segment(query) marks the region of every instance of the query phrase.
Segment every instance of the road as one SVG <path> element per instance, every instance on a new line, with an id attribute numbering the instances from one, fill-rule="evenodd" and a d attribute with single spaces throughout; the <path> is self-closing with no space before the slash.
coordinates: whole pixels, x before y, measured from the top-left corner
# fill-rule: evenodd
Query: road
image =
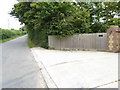
<path id="1" fill-rule="evenodd" d="M 0 47 L 2 46 L 2 48 L 1 48 L 0 49 L 2 49 L 2 51 L 0 54 L 2 54 L 2 88 L 45 88 L 47 87 L 44 80 L 42 75 L 39 69 L 39 68 L 36 63 L 29 48 L 28 49 L 27 40 L 27 36 L 23 36 L 21 37 L 20 37 L 4 43 L 0 45 Z"/>

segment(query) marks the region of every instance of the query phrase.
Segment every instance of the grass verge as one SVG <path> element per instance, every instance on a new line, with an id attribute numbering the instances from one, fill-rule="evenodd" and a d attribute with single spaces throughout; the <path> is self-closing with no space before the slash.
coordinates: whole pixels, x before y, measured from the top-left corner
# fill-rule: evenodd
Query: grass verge
<path id="1" fill-rule="evenodd" d="M 1 40 L 0 39 L 0 44 L 2 44 L 3 43 L 11 40 L 17 38 L 21 36 L 22 36 L 24 35 L 20 35 L 18 36 L 13 36 L 13 37 Z"/>
<path id="2" fill-rule="evenodd" d="M 28 37 L 27 39 L 28 46 L 29 48 L 38 47 L 36 45 L 32 43 L 32 42 Z"/>

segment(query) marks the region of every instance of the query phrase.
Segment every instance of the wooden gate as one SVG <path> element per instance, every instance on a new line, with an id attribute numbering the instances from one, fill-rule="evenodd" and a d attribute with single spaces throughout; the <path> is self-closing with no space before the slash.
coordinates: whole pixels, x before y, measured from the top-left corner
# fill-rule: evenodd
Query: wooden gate
<path id="1" fill-rule="evenodd" d="M 50 48 L 59 49 L 73 49 L 88 50 L 106 50 L 107 48 L 107 33 L 95 33 L 91 34 L 78 34 L 64 38 L 60 39 L 55 37 L 56 36 L 50 36 L 48 37 L 49 45 Z"/>

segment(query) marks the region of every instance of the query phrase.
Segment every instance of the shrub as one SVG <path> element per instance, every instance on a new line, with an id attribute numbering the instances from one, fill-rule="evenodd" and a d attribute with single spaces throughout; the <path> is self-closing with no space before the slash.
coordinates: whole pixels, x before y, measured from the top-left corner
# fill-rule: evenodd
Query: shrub
<path id="1" fill-rule="evenodd" d="M 106 31 L 108 27 L 109 26 L 100 22 L 96 22 L 92 25 L 91 26 L 91 33 L 102 33 L 106 32 Z"/>
<path id="2" fill-rule="evenodd" d="M 94 4 L 86 3 L 87 4 L 83 3 L 79 4 L 72 2 L 20 2 L 16 4 L 15 4 L 10 14 L 13 16 L 16 16 L 23 25 L 24 22 L 26 28 L 28 32 L 28 36 L 31 42 L 36 45 L 39 46 L 43 47 L 48 48 L 48 35 L 55 35 L 62 38 L 63 37 L 72 35 L 78 33 L 92 33 L 105 32 L 107 28 L 107 26 L 101 23 L 96 22 L 91 26 L 90 26 L 93 22 L 94 20 L 92 16 L 95 14 L 93 14 L 94 12 Z M 101 8 L 98 8 L 98 10 L 100 9 L 101 11 Z M 100 18 L 99 16 L 98 20 L 98 22 Z M 92 4 L 93 6 L 91 6 Z M 89 7 L 90 5 L 90 9 Z"/>
<path id="3" fill-rule="evenodd" d="M 70 35 L 72 35 L 76 33 L 84 33 L 89 32 L 90 23 L 89 22 L 90 12 L 86 10 L 86 9 L 81 6 L 74 5 L 74 3 L 70 2 L 33 2 L 31 3 L 21 2 L 17 4 L 15 4 L 15 6 L 11 12 L 11 15 L 16 16 L 22 24 L 23 23 L 24 23 L 28 31 L 28 35 L 30 40 L 35 44 L 40 46 L 43 47 L 47 48 L 48 46 L 48 35 L 56 35 L 60 37 L 64 37 Z"/>
<path id="4" fill-rule="evenodd" d="M 26 31 L 22 32 L 24 31 L 16 30 L 12 30 L 0 29 L 0 40 L 6 39 L 9 38 L 16 36 L 22 35 L 26 34 Z"/>

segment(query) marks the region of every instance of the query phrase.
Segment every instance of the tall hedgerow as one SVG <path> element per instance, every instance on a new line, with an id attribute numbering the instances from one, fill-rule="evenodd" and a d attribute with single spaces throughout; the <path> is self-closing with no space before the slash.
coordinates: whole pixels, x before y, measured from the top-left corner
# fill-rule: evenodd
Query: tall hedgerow
<path id="1" fill-rule="evenodd" d="M 48 47 L 48 35 L 55 35 L 59 37 L 63 37 L 75 34 L 76 33 L 86 33 L 103 32 L 105 28 L 104 24 L 99 23 L 102 17 L 106 25 L 116 24 L 116 20 L 115 20 L 112 18 L 116 15 L 112 13 L 115 12 L 116 12 L 117 15 L 119 11 L 118 9 L 119 7 L 119 2 L 104 3 L 100 2 L 80 2 L 76 3 L 72 2 L 20 2 L 17 4 L 15 4 L 10 14 L 13 16 L 16 16 L 22 24 L 23 22 L 27 28 L 28 32 L 28 36 L 31 41 L 35 44 L 46 48 Z M 93 30 L 98 26 L 102 26 L 104 29 L 98 30 L 99 31 Z M 113 6 L 115 5 L 116 7 Z"/>
<path id="2" fill-rule="evenodd" d="M 90 32 L 90 28 L 89 30 L 90 25 L 89 22 L 90 12 L 85 9 L 86 8 L 79 6 L 73 4 L 75 3 L 67 2 L 21 2 L 17 4 L 15 4 L 15 5 L 12 11 L 11 10 L 11 15 L 15 16 L 20 19 L 19 20 L 20 22 L 25 24 L 27 28 L 28 32 L 29 39 L 35 44 L 36 44 L 43 47 L 47 47 L 48 39 L 47 40 L 48 35 L 56 35 L 59 37 L 64 37 L 70 35 L 72 35 L 76 33 L 86 33 Z"/>

